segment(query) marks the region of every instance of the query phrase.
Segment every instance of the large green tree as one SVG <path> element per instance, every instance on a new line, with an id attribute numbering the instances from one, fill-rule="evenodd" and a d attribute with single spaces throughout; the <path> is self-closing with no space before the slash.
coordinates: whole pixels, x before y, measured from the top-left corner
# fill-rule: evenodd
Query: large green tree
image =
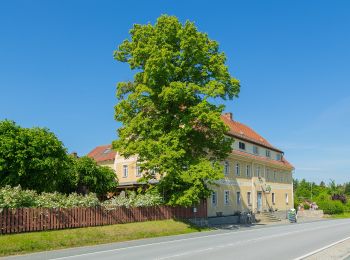
<path id="1" fill-rule="evenodd" d="M 124 41 L 114 53 L 114 58 L 119 61 L 128 63 L 135 72 L 133 81 L 127 82 L 120 82 L 117 87 L 117 93 L 118 103 L 115 108 L 115 119 L 124 125 L 118 129 L 119 139 L 113 143 L 113 147 L 126 157 L 134 154 L 138 154 L 141 167 L 146 173 L 145 178 L 152 178 L 155 173 L 160 173 L 161 179 L 158 188 L 169 204 L 189 206 L 210 195 L 210 184 L 223 177 L 221 168 L 218 162 L 226 157 L 231 150 L 232 139 L 224 137 L 228 129 L 219 118 L 225 107 L 212 100 L 232 99 L 238 95 L 240 88 L 239 81 L 231 76 L 225 63 L 227 58 L 224 53 L 220 52 L 218 43 L 210 39 L 207 34 L 198 31 L 194 23 L 188 21 L 183 24 L 175 17 L 164 15 L 159 17 L 154 25 L 150 24 L 142 25 L 136 23 L 130 31 L 131 38 Z"/>
<path id="2" fill-rule="evenodd" d="M 56 191 L 63 187 L 71 187 L 72 173 L 70 170 L 70 161 L 65 148 L 55 135 L 47 129 L 43 128 L 23 128 L 17 125 L 13 121 L 5 120 L 0 122 L 0 186 L 8 185 L 15 186 L 20 185 L 24 188 L 33 189 L 39 191 Z"/>

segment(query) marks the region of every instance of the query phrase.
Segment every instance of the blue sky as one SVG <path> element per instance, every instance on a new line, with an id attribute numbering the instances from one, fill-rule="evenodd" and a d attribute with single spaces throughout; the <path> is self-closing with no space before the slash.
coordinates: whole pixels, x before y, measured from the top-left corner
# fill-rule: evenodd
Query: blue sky
<path id="1" fill-rule="evenodd" d="M 47 127 L 58 135 L 69 151 L 76 151 L 82 156 L 98 145 L 109 143 L 116 138 L 116 130 L 119 124 L 114 121 L 115 89 L 117 81 L 132 80 L 132 73 L 127 65 L 114 61 L 112 55 L 113 51 L 128 35 L 128 31 L 134 23 L 153 23 L 160 14 L 177 15 L 181 21 L 190 20 L 195 22 L 200 30 L 208 33 L 211 38 L 219 41 L 221 50 L 226 53 L 230 72 L 242 82 L 240 98 L 225 103 L 228 111 L 232 111 L 236 120 L 249 125 L 275 145 L 285 151 L 286 156 L 296 167 L 295 177 L 316 181 L 334 179 L 338 182 L 350 181 L 350 47 L 350 1 L 302 1 L 139 1 L 23 1 L 9 0 L 0 2 L 0 119 L 9 118 L 26 127 L 38 126 Z"/>

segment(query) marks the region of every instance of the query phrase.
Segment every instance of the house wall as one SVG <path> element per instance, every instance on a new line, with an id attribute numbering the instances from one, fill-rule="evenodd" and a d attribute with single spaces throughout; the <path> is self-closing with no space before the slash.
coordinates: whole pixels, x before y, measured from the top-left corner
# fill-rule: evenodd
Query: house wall
<path id="1" fill-rule="evenodd" d="M 106 161 L 98 162 L 98 165 L 102 166 L 106 166 L 112 168 L 114 171 L 114 161 L 112 160 L 108 160 L 110 161 Z"/>
<path id="2" fill-rule="evenodd" d="M 284 211 L 293 207 L 294 205 L 293 199 L 292 168 L 285 166 L 276 164 L 275 155 L 271 150 L 271 160 L 266 161 L 252 158 L 243 154 L 241 155 L 231 154 L 222 164 L 224 165 L 226 160 L 229 164 L 229 173 L 222 180 L 218 181 L 216 186 L 210 187 L 217 192 L 217 203 L 213 205 L 211 196 L 207 199 L 208 211 L 208 216 L 215 216 L 220 212 L 224 215 L 232 215 L 237 211 L 244 211 L 248 210 L 257 211 L 257 193 L 262 192 L 262 211 L 270 209 Z M 137 157 L 133 156 L 127 159 L 121 156 L 117 153 L 113 167 L 116 172 L 120 185 L 134 183 L 140 178 L 136 176 Z M 224 202 L 224 197 L 225 191 L 229 191 L 229 202 L 226 206 Z M 123 178 L 123 165 L 128 165 L 128 176 Z M 245 141 L 248 154 L 251 146 L 251 153 L 253 153 L 253 146 Z M 259 146 L 260 156 L 266 156 L 265 149 Z M 234 141 L 234 149 L 239 151 L 238 144 L 239 140 Z M 237 192 L 240 192 L 241 197 L 240 204 L 237 203 Z M 248 204 L 247 192 L 251 192 L 251 203 Z M 272 203 L 272 193 L 275 193 L 275 204 Z M 268 186 L 272 188 L 270 192 L 263 190 Z M 247 176 L 247 164 L 250 168 L 250 175 Z M 236 172 L 236 164 L 239 163 L 239 173 Z M 288 194 L 288 205 L 286 202 L 286 194 Z"/>
<path id="3" fill-rule="evenodd" d="M 137 158 L 136 156 L 132 156 L 128 158 L 127 159 L 121 156 L 117 153 L 114 164 L 114 169 L 117 175 L 119 182 L 119 184 L 128 183 L 135 183 L 141 177 L 137 177 L 136 174 Z M 123 176 L 123 167 L 125 164 L 128 168 L 128 176 L 126 177 Z"/>
<path id="4" fill-rule="evenodd" d="M 274 165 L 242 157 L 237 157 L 232 155 L 225 161 L 229 163 L 229 173 L 221 180 L 211 187 L 216 193 L 216 203 L 213 203 L 213 197 L 208 198 L 208 217 L 219 215 L 217 214 L 228 215 L 232 215 L 238 211 L 243 211 L 252 210 L 253 212 L 257 212 L 257 193 L 261 192 L 262 196 L 261 203 L 262 201 L 261 209 L 262 211 L 270 209 L 284 211 L 293 207 L 294 205 L 293 198 L 292 169 L 285 167 L 278 167 Z M 225 205 L 225 191 L 229 191 L 229 203 Z M 248 164 L 250 168 L 250 177 L 246 172 L 246 167 Z M 272 193 L 275 193 L 275 203 L 272 203 Z M 238 203 L 237 196 L 237 192 L 240 192 L 240 203 Z M 248 204 L 248 191 L 251 195 L 250 204 Z M 237 162 L 239 165 L 239 171 L 237 175 L 236 166 Z M 269 186 L 272 190 L 268 192 L 265 188 Z M 288 196 L 288 203 L 286 203 L 286 193 Z M 259 178 L 257 171 L 258 167 L 260 171 Z"/>

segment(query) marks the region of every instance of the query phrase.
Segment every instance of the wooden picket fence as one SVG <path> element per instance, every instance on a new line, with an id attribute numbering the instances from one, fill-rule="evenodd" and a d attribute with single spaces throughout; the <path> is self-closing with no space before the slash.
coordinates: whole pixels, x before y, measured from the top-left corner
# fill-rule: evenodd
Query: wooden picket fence
<path id="1" fill-rule="evenodd" d="M 99 207 L 82 208 L 84 207 L 63 209 L 34 208 L 0 209 L 0 234 L 9 234 L 27 232 L 49 230 L 55 230 L 72 228 L 98 226 L 116 224 L 147 221 L 171 219 L 173 218 L 178 219 L 203 218 L 207 218 L 207 209 L 205 200 L 196 207 L 196 213 L 193 208 L 161 206 L 128 208 L 124 207 L 119 207 L 115 209 L 107 209 Z"/>

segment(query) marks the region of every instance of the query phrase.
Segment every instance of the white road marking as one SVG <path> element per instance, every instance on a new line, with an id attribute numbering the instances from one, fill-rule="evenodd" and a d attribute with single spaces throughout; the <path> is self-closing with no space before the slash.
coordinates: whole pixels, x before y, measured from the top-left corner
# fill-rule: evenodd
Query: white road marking
<path id="1" fill-rule="evenodd" d="M 139 245 L 127 247 L 112 249 L 80 254 L 70 256 L 54 258 L 50 258 L 50 260 L 60 260 L 74 258 L 104 253 L 121 251 L 130 249 L 146 247 L 155 245 L 159 245 L 173 243 L 191 240 L 195 240 L 205 238 L 223 236 L 235 234 L 245 232 L 263 231 L 266 229 L 262 228 L 259 228 L 261 229 L 244 230 L 233 232 L 229 232 L 218 234 L 202 236 L 189 238 L 180 239 L 167 241 L 151 243 L 142 245 Z M 344 223 L 332 225 L 332 222 L 331 225 L 323 226 L 322 227 L 307 229 L 310 230 L 314 230 L 326 228 L 333 226 L 337 226 L 344 225 Z M 291 233 L 295 233 L 307 231 L 305 229 L 304 230 L 298 231 L 288 232 Z M 313 223 L 311 222 L 307 223 L 303 223 L 302 225 L 310 225 Z M 273 228 L 277 228 L 282 226 L 276 226 L 274 227 L 270 227 Z M 281 236 L 281 233 L 277 235 Z M 209 248 L 205 249 L 206 250 Z"/>
<path id="2" fill-rule="evenodd" d="M 205 252 L 205 251 L 209 251 L 217 249 L 244 244 L 247 243 L 258 242 L 256 241 L 267 240 L 273 238 L 281 237 L 299 233 L 302 233 L 306 231 L 311 231 L 320 229 L 324 229 L 324 227 L 320 227 L 311 229 L 305 230 L 303 230 L 293 231 L 281 234 L 272 235 L 253 239 L 235 242 L 213 247 L 211 247 L 203 249 L 188 251 L 180 254 L 165 256 L 167 257 L 156 258 L 157 260 L 161 260 L 175 258 L 183 256 L 188 255 Z M 336 242 L 338 243 L 343 242 L 344 240 L 340 241 Z M 342 224 L 337 224 L 339 225 L 335 225 L 333 226 L 344 225 Z"/>
<path id="3" fill-rule="evenodd" d="M 313 255 L 329 248 L 345 241 L 349 239 L 350 239 L 350 235 L 349 237 L 343 239 L 335 242 L 331 244 L 318 249 L 309 253 L 294 259 L 295 260 L 301 260 Z"/>

